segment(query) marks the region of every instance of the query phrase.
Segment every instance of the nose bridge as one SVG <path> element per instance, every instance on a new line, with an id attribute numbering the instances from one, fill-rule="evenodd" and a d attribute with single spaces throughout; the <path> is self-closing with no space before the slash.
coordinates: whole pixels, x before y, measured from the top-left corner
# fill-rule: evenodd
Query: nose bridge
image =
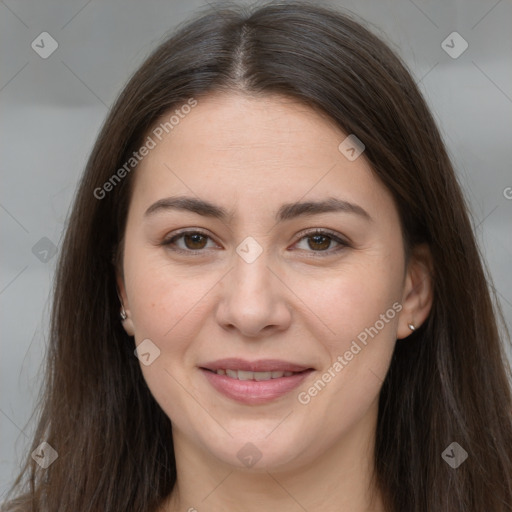
<path id="1" fill-rule="evenodd" d="M 232 283 L 230 283 L 231 292 L 246 300 L 263 301 L 272 301 L 275 292 L 273 284 L 270 282 L 271 272 L 268 266 L 268 259 L 267 254 L 262 252 L 258 257 L 253 260 L 247 260 L 239 255 L 235 258 L 234 268 L 232 273 Z"/>
<path id="2" fill-rule="evenodd" d="M 282 288 L 276 280 L 268 265 L 268 258 L 266 253 L 262 251 L 254 258 L 254 251 L 251 258 L 243 257 L 255 249 L 250 247 L 245 253 L 237 254 L 234 259 L 234 267 L 226 277 L 223 288 L 221 300 L 217 312 L 217 320 L 223 327 L 236 328 L 243 334 L 247 336 L 256 336 L 263 331 L 278 330 L 286 328 L 290 321 L 290 311 L 286 302 L 286 297 Z"/>
<path id="3" fill-rule="evenodd" d="M 259 242 L 251 236 L 247 236 L 239 244 L 236 248 L 234 258 L 234 271 L 232 272 L 235 283 L 243 287 L 249 288 L 254 291 L 259 290 L 269 292 L 268 286 L 272 285 L 268 281 L 269 273 L 268 262 L 270 253 L 268 247 L 265 250 L 261 238 Z M 243 291 L 243 289 L 237 291 Z"/>

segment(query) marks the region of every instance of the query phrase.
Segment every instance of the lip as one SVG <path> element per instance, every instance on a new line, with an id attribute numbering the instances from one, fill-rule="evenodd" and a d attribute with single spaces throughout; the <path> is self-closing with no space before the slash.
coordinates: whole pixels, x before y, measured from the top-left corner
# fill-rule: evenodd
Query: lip
<path id="1" fill-rule="evenodd" d="M 212 387 L 218 392 L 231 399 L 243 404 L 254 405 L 268 403 L 282 397 L 296 388 L 313 372 L 313 368 L 279 360 L 262 360 L 251 362 L 240 359 L 232 358 L 208 363 L 200 367 L 201 372 Z M 257 372 L 282 371 L 301 372 L 287 377 L 282 377 L 263 381 L 249 380 L 240 380 L 215 373 L 219 369 L 230 369 Z"/>

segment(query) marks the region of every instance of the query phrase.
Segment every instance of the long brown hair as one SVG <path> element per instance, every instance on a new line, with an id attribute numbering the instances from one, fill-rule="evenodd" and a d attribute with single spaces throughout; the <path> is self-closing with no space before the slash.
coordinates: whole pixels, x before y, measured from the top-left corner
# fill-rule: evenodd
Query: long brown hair
<path id="1" fill-rule="evenodd" d="M 113 260 L 123 236 L 134 169 L 99 200 L 96 193 L 142 144 L 154 122 L 171 109 L 219 90 L 239 90 L 253 95 L 280 94 L 297 99 L 325 114 L 347 134 L 354 134 L 366 145 L 365 154 L 377 176 L 392 193 L 401 217 L 406 252 L 419 243 L 428 243 L 433 257 L 434 302 L 428 320 L 406 340 L 398 342 L 380 396 L 375 456 L 375 477 L 389 512 L 499 512 L 512 510 L 512 403 L 508 367 L 495 319 L 502 318 L 491 296 L 464 199 L 440 134 L 421 94 L 403 63 L 382 41 L 348 15 L 306 2 L 271 3 L 251 11 L 241 7 L 218 7 L 200 15 L 157 48 L 130 80 L 112 109 L 97 140 L 80 183 L 61 250 L 55 286 L 45 384 L 33 449 L 44 440 L 57 450 L 59 459 L 43 471 L 28 455 L 26 464 L 13 489 L 14 498 L 6 510 L 60 511 L 153 512 L 173 490 L 176 479 L 171 423 L 150 394 L 133 351 L 134 345 L 121 326 Z M 455 470 L 443 460 L 442 452 L 455 441 L 468 453 L 468 459 Z"/>

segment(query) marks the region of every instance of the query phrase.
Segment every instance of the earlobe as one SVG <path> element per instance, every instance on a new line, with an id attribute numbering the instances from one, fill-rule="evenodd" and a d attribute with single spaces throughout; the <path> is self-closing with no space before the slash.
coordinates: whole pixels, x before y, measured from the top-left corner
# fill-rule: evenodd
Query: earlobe
<path id="1" fill-rule="evenodd" d="M 134 336 L 134 328 L 130 313 L 130 311 L 125 309 L 125 308 L 122 302 L 121 301 L 120 312 L 120 320 L 122 324 L 124 329 L 129 336 Z"/>
<path id="2" fill-rule="evenodd" d="M 430 312 L 433 301 L 433 288 L 434 282 L 432 257 L 428 244 L 421 244 L 414 248 L 411 255 L 404 284 L 402 302 L 402 310 L 400 314 L 397 330 L 397 339 L 402 339 L 407 337 L 424 323 Z"/>
<path id="3" fill-rule="evenodd" d="M 130 317 L 128 315 L 127 318 L 123 320 L 121 320 L 123 327 L 126 333 L 130 336 L 134 336 L 134 330 L 133 323 Z"/>
<path id="4" fill-rule="evenodd" d="M 134 336 L 134 328 L 130 313 L 129 307 L 124 305 L 127 304 L 127 297 L 123 279 L 119 274 L 116 274 L 117 288 L 117 294 L 119 299 L 120 305 L 120 320 L 126 333 L 130 336 Z"/>

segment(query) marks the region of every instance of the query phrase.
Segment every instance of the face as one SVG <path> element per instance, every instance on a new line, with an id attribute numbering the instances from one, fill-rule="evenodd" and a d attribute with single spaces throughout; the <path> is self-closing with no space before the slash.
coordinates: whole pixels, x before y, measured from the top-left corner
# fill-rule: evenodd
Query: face
<path id="1" fill-rule="evenodd" d="M 248 457 L 259 457 L 266 468 L 296 467 L 347 441 L 356 432 L 375 424 L 378 396 L 397 338 L 406 336 L 404 302 L 411 299 L 412 281 L 406 267 L 398 213 L 389 191 L 375 178 L 363 154 L 351 162 L 338 148 L 348 135 L 306 106 L 281 97 L 254 98 L 233 93 L 212 95 L 200 100 L 161 140 L 150 133 L 156 144 L 137 167 L 125 234 L 123 265 L 118 281 L 128 318 L 123 324 L 140 348 L 142 373 L 156 400 L 171 420 L 175 437 L 220 463 L 249 468 Z"/>

